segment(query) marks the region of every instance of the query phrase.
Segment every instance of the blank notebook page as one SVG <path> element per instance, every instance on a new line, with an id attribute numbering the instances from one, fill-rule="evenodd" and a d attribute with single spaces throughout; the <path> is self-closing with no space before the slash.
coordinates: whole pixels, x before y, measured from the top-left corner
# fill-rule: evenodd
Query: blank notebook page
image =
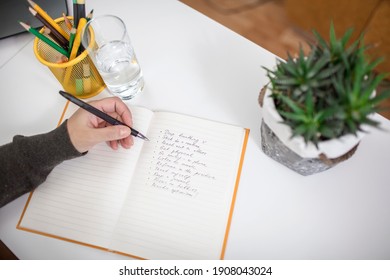
<path id="1" fill-rule="evenodd" d="M 52 235 L 104 248 L 108 248 L 114 227 L 117 222 L 130 182 L 143 142 L 144 141 L 136 138 L 134 146 L 128 150 L 121 148 L 114 152 L 106 143 L 98 144 L 84 156 L 64 162 L 56 167 L 50 174 L 45 182 L 35 190 L 21 223 L 21 227 L 32 229 L 37 229 L 47 235 Z M 133 115 L 133 124 L 141 131 L 146 131 L 148 123 L 152 113 L 138 109 Z"/>

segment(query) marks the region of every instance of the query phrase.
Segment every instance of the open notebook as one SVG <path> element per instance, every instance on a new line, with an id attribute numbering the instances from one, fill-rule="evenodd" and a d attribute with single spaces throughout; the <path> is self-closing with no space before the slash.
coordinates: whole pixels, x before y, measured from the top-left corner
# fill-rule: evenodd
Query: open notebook
<path id="1" fill-rule="evenodd" d="M 164 112 L 155 112 L 139 107 L 130 107 L 133 117 L 134 127 L 149 138 L 150 143 L 134 137 L 135 143 L 131 150 L 120 149 L 114 152 L 105 144 L 97 145 L 83 157 L 64 162 L 55 168 L 44 183 L 31 193 L 19 222 L 16 228 L 143 259 L 223 259 L 229 228 L 249 131 L 248 129 L 179 114 Z"/>

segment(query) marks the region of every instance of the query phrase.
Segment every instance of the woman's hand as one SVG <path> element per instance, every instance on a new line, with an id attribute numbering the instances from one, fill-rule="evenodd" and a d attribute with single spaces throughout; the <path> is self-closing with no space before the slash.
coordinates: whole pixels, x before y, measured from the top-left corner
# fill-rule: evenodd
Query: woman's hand
<path id="1" fill-rule="evenodd" d="M 130 135 L 131 131 L 129 127 L 120 125 L 112 126 L 101 119 L 81 108 L 80 108 L 70 117 L 67 123 L 68 132 L 72 143 L 77 150 L 82 153 L 86 152 L 95 145 L 101 142 L 107 142 L 110 147 L 115 150 L 118 149 L 118 142 L 124 148 L 129 149 L 133 144 L 133 137 Z M 101 100 L 89 102 L 89 104 L 130 126 L 132 125 L 132 119 L 131 112 L 123 101 L 116 97 L 110 97 Z"/>

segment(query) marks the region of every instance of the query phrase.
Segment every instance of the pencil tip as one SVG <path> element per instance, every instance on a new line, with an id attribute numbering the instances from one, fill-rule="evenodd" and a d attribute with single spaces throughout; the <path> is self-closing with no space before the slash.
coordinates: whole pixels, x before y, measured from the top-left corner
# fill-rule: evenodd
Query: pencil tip
<path id="1" fill-rule="evenodd" d="M 27 1 L 31 6 L 35 6 L 36 5 L 35 2 L 34 2 L 31 0 L 27 0 Z"/>
<path id="2" fill-rule="evenodd" d="M 37 13 L 32 7 L 29 7 L 29 11 L 35 16 Z"/>
<path id="3" fill-rule="evenodd" d="M 25 23 L 21 21 L 19 21 L 20 25 L 23 25 L 21 26 L 28 30 L 30 27 L 30 26 Z"/>

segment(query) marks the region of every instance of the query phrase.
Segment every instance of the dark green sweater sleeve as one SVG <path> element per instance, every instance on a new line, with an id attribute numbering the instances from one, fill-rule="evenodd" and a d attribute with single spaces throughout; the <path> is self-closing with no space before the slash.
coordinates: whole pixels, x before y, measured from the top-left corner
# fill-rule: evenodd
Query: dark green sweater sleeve
<path id="1" fill-rule="evenodd" d="M 64 123 L 49 133 L 32 136 L 31 137 L 17 136 L 13 137 L 13 142 L 0 147 L 0 207 L 22 195 L 32 190 L 39 185 L 44 182 L 49 174 L 55 166 L 66 160 L 81 156 L 82 154 L 77 151 L 71 142 L 67 129 L 67 120 Z"/>

